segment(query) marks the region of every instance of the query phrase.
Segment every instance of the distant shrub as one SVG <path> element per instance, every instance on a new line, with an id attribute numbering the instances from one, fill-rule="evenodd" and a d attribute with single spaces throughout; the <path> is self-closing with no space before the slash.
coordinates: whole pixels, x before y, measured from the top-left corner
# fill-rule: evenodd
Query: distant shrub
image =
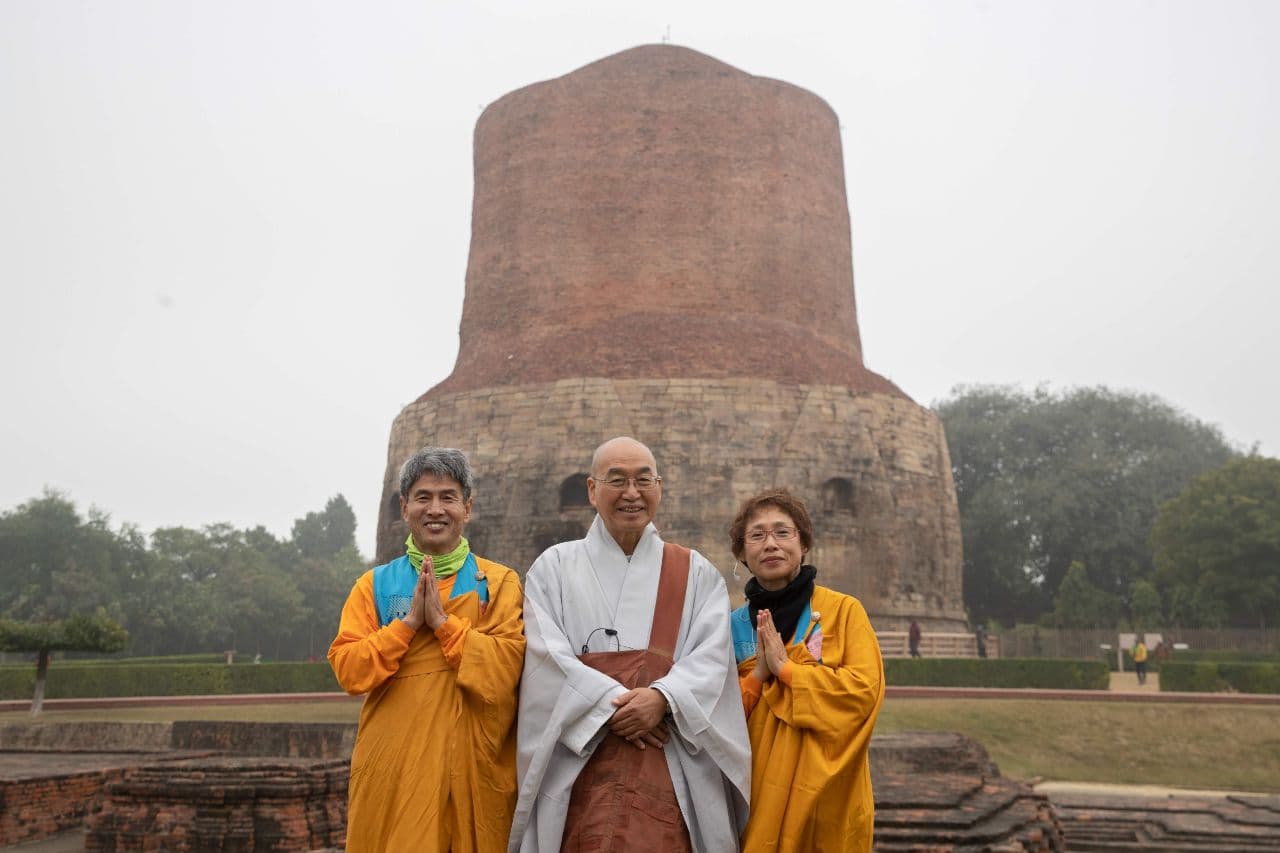
<path id="1" fill-rule="evenodd" d="M 1176 662 L 1193 662 L 1206 661 L 1223 662 L 1280 663 L 1280 652 L 1270 652 L 1248 651 L 1219 649 L 1220 650 L 1179 650 L 1174 652 L 1171 659 Z"/>
<path id="2" fill-rule="evenodd" d="M 1009 658 L 989 659 L 967 658 L 885 658 L 885 682 L 890 685 L 1105 690 L 1110 686 L 1107 664 L 1101 661 L 1042 658 Z"/>
<path id="3" fill-rule="evenodd" d="M 267 663 L 248 666 L 199 663 L 159 664 L 115 664 L 108 666 L 95 663 L 65 662 L 51 665 L 48 675 L 46 698 L 80 698 L 146 696 L 217 695 L 253 693 L 332 692 L 340 689 L 327 663 Z M 34 667 L 0 667 L 0 699 L 27 699 L 33 694 L 35 673 Z"/>
<path id="4" fill-rule="evenodd" d="M 1280 694 L 1280 663 L 1219 662 L 1211 661 L 1186 662 L 1170 661 L 1165 663 L 1160 676 L 1160 691 L 1165 692 L 1220 692 L 1229 691 L 1258 694 Z"/>
<path id="5" fill-rule="evenodd" d="M 190 663 L 200 663 L 225 664 L 225 654 L 213 653 L 194 653 L 179 655 L 107 658 L 84 658 L 74 655 L 67 655 L 64 660 L 66 664 L 85 665 L 181 664 Z M 252 660 L 241 656 L 237 663 L 248 663 Z"/>

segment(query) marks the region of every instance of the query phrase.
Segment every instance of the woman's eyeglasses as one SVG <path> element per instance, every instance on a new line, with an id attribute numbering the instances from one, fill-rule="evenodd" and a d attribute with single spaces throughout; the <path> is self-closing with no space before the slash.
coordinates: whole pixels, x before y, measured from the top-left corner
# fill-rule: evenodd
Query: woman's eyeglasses
<path id="1" fill-rule="evenodd" d="M 753 544 L 758 544 L 763 543 L 768 536 L 772 536 L 778 542 L 784 542 L 792 539 L 796 537 L 798 533 L 797 528 L 787 527 L 778 527 L 771 530 L 765 530 L 757 529 L 747 532 L 744 537 L 746 542 Z"/>

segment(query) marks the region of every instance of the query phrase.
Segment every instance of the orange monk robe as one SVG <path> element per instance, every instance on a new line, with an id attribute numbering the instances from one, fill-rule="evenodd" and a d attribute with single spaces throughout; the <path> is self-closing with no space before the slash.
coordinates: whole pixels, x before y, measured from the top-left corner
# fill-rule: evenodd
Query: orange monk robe
<path id="1" fill-rule="evenodd" d="M 741 661 L 739 669 L 752 752 L 751 811 L 742 846 L 743 852 L 774 851 L 781 853 L 829 853 L 872 850 L 874 807 L 868 758 L 872 730 L 884 695 L 883 665 L 876 636 L 861 604 L 852 597 L 816 585 L 810 604 L 816 621 L 805 636 L 822 631 L 820 664 L 802 641 L 787 645 L 789 660 L 781 676 L 761 687 L 752 674 L 757 657 Z"/>
<path id="2" fill-rule="evenodd" d="M 327 654 L 340 684 L 350 694 L 366 693 L 351 763 L 347 851 L 505 851 L 516 798 L 515 713 L 524 652 L 521 588 L 515 571 L 477 557 L 489 586 L 489 603 L 482 614 L 476 591 L 449 598 L 454 578 L 438 582 L 448 620 L 434 633 L 424 627 L 415 634 L 398 619 L 379 629 L 370 571 L 358 579 L 343 609 L 339 632 Z"/>

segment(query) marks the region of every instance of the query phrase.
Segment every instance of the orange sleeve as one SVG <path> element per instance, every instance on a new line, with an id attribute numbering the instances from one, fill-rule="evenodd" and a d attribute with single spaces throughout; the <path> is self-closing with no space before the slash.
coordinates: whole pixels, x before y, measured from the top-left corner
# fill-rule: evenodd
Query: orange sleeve
<path id="1" fill-rule="evenodd" d="M 784 665 L 778 676 L 779 680 L 784 684 L 790 687 L 792 684 L 794 669 L 793 662 L 789 659 Z"/>
<path id="2" fill-rule="evenodd" d="M 450 614 L 442 625 L 433 632 L 441 645 L 443 653 L 447 663 L 456 670 L 460 667 L 468 633 L 472 627 L 469 619 Z"/>
<path id="3" fill-rule="evenodd" d="M 327 656 L 338 682 L 348 694 L 357 695 L 369 692 L 395 674 L 415 633 L 398 619 L 383 627 L 379 626 L 376 607 L 373 600 L 372 571 L 362 574 L 353 587 L 343 607 L 338 633 L 332 643 Z"/>
<path id="4" fill-rule="evenodd" d="M 496 708 L 500 707 L 514 719 L 517 688 L 522 674 L 525 645 L 523 614 L 523 598 L 518 575 L 513 571 L 490 561 L 482 560 L 481 566 L 489 576 L 491 601 L 473 628 L 467 620 L 450 617 L 449 623 L 458 622 L 458 685 L 470 699 Z"/>
<path id="5" fill-rule="evenodd" d="M 755 675 L 753 671 L 739 677 L 740 690 L 744 707 L 745 715 L 749 717 L 761 697 L 764 685 Z"/>

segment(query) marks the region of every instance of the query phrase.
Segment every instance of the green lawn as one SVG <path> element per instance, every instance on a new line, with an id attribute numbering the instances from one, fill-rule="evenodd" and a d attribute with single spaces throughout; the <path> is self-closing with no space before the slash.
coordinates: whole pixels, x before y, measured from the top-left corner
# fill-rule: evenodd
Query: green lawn
<path id="1" fill-rule="evenodd" d="M 1245 706 L 1033 700 L 891 699 L 885 701 L 876 731 L 947 730 L 961 732 L 981 742 L 1005 775 L 1025 779 L 1159 785 L 1178 787 L 1280 792 L 1280 710 L 1273 706 Z"/>
<path id="2" fill-rule="evenodd" d="M 1280 710 L 1273 706 L 1244 706 L 1001 699 L 894 699 L 886 700 L 876 729 L 883 733 L 920 730 L 961 731 L 983 743 L 1004 774 L 1016 778 L 1280 792 Z M 188 719 L 329 722 L 356 721 L 360 702 L 299 703 L 234 706 L 174 707 L 45 712 L 41 720 L 165 720 Z M 24 711 L 0 713 L 0 723 L 31 720 Z"/>

